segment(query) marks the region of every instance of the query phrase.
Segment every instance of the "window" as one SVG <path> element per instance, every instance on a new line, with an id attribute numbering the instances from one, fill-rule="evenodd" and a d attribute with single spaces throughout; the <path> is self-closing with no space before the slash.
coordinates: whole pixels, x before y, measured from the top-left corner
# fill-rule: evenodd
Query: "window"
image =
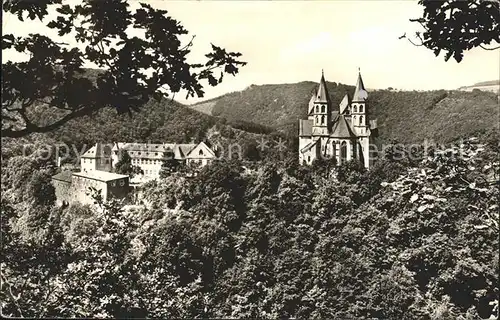
<path id="1" fill-rule="evenodd" d="M 319 107 L 317 104 L 315 107 L 316 113 L 319 113 Z"/>
<path id="2" fill-rule="evenodd" d="M 119 184 L 120 182 L 120 186 L 124 186 L 125 184 L 125 180 L 120 180 Z"/>
<path id="3" fill-rule="evenodd" d="M 311 157 L 309 155 L 308 157 L 308 162 L 312 161 L 311 160 Z"/>
<path id="4" fill-rule="evenodd" d="M 105 159 L 105 163 L 108 164 L 109 164 L 109 159 Z"/>
<path id="5" fill-rule="evenodd" d="M 357 111 L 357 107 L 355 104 L 353 107 L 353 112 L 356 113 Z"/>
<path id="6" fill-rule="evenodd" d="M 112 181 L 111 184 L 112 187 L 115 187 L 116 185 L 116 181 Z"/>
<path id="7" fill-rule="evenodd" d="M 362 125 L 363 123 L 363 116 L 360 116 L 359 120 L 359 124 Z"/>
<path id="8" fill-rule="evenodd" d="M 325 117 L 323 114 L 321 117 L 321 124 L 325 124 Z"/>
<path id="9" fill-rule="evenodd" d="M 327 112 L 325 110 L 325 106 L 323 105 L 322 104 L 321 111 L 323 113 Z"/>
<path id="10" fill-rule="evenodd" d="M 319 122 L 319 116 L 316 116 L 315 119 L 316 124 L 320 123 Z"/>
<path id="11" fill-rule="evenodd" d="M 347 145 L 345 141 L 344 140 L 341 144 L 340 149 L 340 163 L 345 163 L 345 162 L 347 159 Z"/>
<path id="12" fill-rule="evenodd" d="M 200 149 L 199 154 L 199 155 L 203 155 L 203 150 Z"/>
<path id="13" fill-rule="evenodd" d="M 363 113 L 361 112 L 363 112 L 363 107 L 361 104 L 359 107 L 359 112 Z"/>

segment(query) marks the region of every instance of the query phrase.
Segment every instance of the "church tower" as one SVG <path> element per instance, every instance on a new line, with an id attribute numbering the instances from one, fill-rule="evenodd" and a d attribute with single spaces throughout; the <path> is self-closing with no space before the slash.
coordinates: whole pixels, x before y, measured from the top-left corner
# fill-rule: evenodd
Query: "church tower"
<path id="1" fill-rule="evenodd" d="M 307 107 L 307 119 L 299 119 L 299 163 L 310 165 L 317 159 L 336 159 L 338 165 L 353 160 L 359 160 L 364 164 L 365 168 L 369 168 L 371 164 L 370 157 L 370 148 L 371 138 L 377 136 L 376 120 L 369 120 L 368 94 L 359 72 L 355 91 L 352 98 L 347 94 L 343 97 L 338 109 L 334 110 L 328 93 L 327 86 L 323 72 L 318 88 L 312 96 Z"/>
<path id="2" fill-rule="evenodd" d="M 317 92 L 311 99 L 311 103 L 312 111 L 310 114 L 310 118 L 313 120 L 312 133 L 313 136 L 326 136 L 329 134 L 328 130 L 328 126 L 331 120 L 331 104 L 330 97 L 328 93 L 326 82 L 323 71 L 322 70 L 322 75 Z"/>
<path id="3" fill-rule="evenodd" d="M 369 166 L 369 146 L 370 128 L 368 116 L 369 116 L 368 109 L 367 98 L 368 100 L 368 94 L 365 88 L 360 72 L 359 71 L 357 82 L 352 101 L 351 108 L 351 119 L 355 133 L 359 138 L 360 149 L 359 155 L 368 169 Z"/>

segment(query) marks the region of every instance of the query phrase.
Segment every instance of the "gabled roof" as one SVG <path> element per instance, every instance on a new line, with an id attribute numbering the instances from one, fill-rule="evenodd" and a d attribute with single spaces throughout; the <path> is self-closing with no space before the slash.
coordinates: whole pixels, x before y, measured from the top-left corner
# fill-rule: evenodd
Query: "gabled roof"
<path id="1" fill-rule="evenodd" d="M 313 141 L 308 144 L 303 148 L 299 151 L 303 153 L 306 152 L 314 146 L 316 145 L 319 140 L 320 139 Z"/>
<path id="2" fill-rule="evenodd" d="M 329 103 L 330 101 L 330 99 L 327 88 L 326 80 L 325 80 L 323 72 L 322 71 L 322 76 L 319 85 L 318 90 L 317 90 L 315 102 L 324 103 Z"/>
<path id="3" fill-rule="evenodd" d="M 198 145 L 196 144 L 177 144 L 178 147 L 181 152 L 181 153 L 184 157 L 193 149 Z"/>
<path id="4" fill-rule="evenodd" d="M 345 94 L 344 98 L 342 100 L 339 105 L 340 113 L 343 114 L 349 105 L 349 98 L 348 94 Z"/>
<path id="5" fill-rule="evenodd" d="M 339 115 L 334 121 L 332 128 L 332 132 L 330 136 L 334 138 L 353 138 L 357 137 L 356 135 L 351 128 L 344 115 Z"/>
<path id="6" fill-rule="evenodd" d="M 368 98 L 368 94 L 364 86 L 364 84 L 360 73 L 359 72 L 357 82 L 352 101 L 355 102 L 363 102 Z"/>
<path id="7" fill-rule="evenodd" d="M 311 136 L 312 134 L 312 132 L 313 120 L 308 120 L 310 119 L 305 120 L 299 119 L 299 136 Z"/>
<path id="8" fill-rule="evenodd" d="M 70 171 L 63 171 L 53 176 L 52 177 L 53 180 L 56 180 L 71 183 L 72 172 Z"/>
<path id="9" fill-rule="evenodd" d="M 208 145 L 203 142 L 200 142 L 197 146 L 191 149 L 186 155 L 186 157 L 193 158 L 197 158 L 200 156 L 192 154 L 194 150 L 195 150 L 199 147 L 200 147 L 207 151 L 209 156 L 213 157 L 217 156 L 215 154 Z"/>
<path id="10" fill-rule="evenodd" d="M 95 145 L 85 152 L 82 156 L 82 158 L 93 158 L 93 159 L 111 155 L 112 146 L 113 145 L 109 144 L 96 143 L 96 145 Z"/>

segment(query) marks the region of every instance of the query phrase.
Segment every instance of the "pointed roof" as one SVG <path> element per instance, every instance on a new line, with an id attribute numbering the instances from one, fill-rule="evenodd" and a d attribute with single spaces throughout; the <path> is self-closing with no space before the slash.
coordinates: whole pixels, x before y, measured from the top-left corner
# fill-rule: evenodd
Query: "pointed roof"
<path id="1" fill-rule="evenodd" d="M 90 158 L 94 159 L 103 157 L 107 157 L 111 155 L 111 152 L 112 148 L 110 144 L 105 144 L 98 142 L 81 156 L 81 158 Z"/>
<path id="2" fill-rule="evenodd" d="M 327 86 L 323 71 L 322 70 L 322 75 L 317 92 L 315 102 L 325 103 L 329 103 L 330 102 L 330 98 L 327 90 Z"/>
<path id="3" fill-rule="evenodd" d="M 186 157 L 192 157 L 196 158 L 198 156 L 193 154 L 194 150 L 196 150 L 198 146 L 199 147 L 203 149 L 207 152 L 209 156 L 214 157 L 216 156 L 214 152 L 211 150 L 209 146 L 202 141 L 188 152 L 186 155 Z"/>
<path id="4" fill-rule="evenodd" d="M 355 102 L 363 102 L 368 98 L 368 94 L 364 86 L 364 84 L 360 72 L 358 75 L 358 78 L 352 101 Z"/>
<path id="5" fill-rule="evenodd" d="M 313 93 L 309 102 L 308 107 L 308 115 L 309 115 L 313 112 L 314 106 L 314 102 L 316 97 L 317 96 Z"/>
<path id="6" fill-rule="evenodd" d="M 354 138 L 357 136 L 356 135 L 352 130 L 344 115 L 339 115 L 334 121 L 334 123 L 332 127 L 332 133 L 330 136 L 334 138 Z"/>
<path id="7" fill-rule="evenodd" d="M 344 98 L 342 100 L 339 105 L 339 109 L 341 114 L 345 111 L 349 104 L 349 99 L 348 94 L 345 94 Z"/>

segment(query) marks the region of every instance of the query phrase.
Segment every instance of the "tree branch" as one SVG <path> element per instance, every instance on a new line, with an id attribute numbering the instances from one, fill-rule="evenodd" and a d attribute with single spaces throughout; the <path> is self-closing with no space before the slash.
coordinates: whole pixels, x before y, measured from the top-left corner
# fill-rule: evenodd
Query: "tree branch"
<path id="1" fill-rule="evenodd" d="M 487 48 L 485 47 L 481 44 L 479 45 L 482 49 L 487 50 L 491 50 L 491 51 L 495 50 L 500 49 L 500 46 L 491 48 Z"/>
<path id="2" fill-rule="evenodd" d="M 2 129 L 1 134 L 4 138 L 5 137 L 17 138 L 26 136 L 32 133 L 43 133 L 51 131 L 58 128 L 66 123 L 71 120 L 88 114 L 89 112 L 98 110 L 104 107 L 95 107 L 93 108 L 82 108 L 71 113 L 65 116 L 49 125 L 41 127 L 31 123 L 27 123 L 26 127 L 20 130 Z"/>

